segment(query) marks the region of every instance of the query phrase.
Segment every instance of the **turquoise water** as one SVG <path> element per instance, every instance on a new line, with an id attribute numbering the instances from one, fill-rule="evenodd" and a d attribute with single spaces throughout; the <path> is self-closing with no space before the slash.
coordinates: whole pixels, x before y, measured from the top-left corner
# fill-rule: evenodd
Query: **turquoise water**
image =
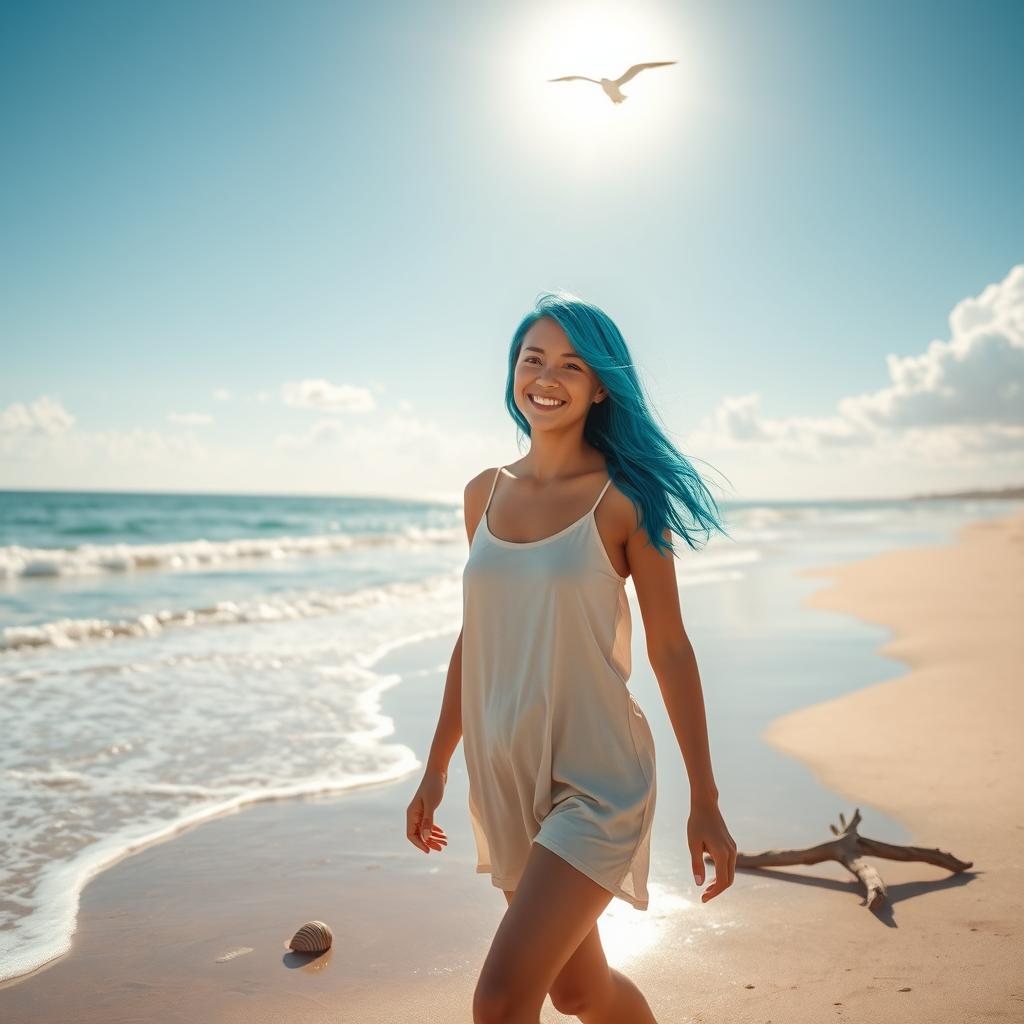
<path id="1" fill-rule="evenodd" d="M 460 507 L 435 503 L 358 498 L 0 492 L 0 674 L 5 742 L 0 748 L 0 979 L 22 973 L 64 951 L 74 927 L 78 893 L 88 878 L 134 845 L 254 800 L 398 781 L 420 768 L 419 751 L 395 739 L 392 721 L 380 712 L 380 695 L 403 678 L 379 669 L 389 652 L 425 639 L 455 640 L 461 621 L 461 575 L 467 548 Z M 877 679 L 876 632 L 848 619 L 800 608 L 799 597 L 821 583 L 796 577 L 799 568 L 861 558 L 886 548 L 945 542 L 967 521 L 1014 511 L 1021 502 L 897 502 L 746 503 L 724 506 L 734 541 L 718 538 L 698 554 L 684 549 L 676 565 L 684 616 L 702 664 L 720 789 L 740 794 L 753 766 L 759 782 L 746 788 L 761 801 L 774 787 L 793 785 L 798 768 L 750 739 L 752 727 L 778 714 Z M 659 786 L 686 785 L 684 772 L 663 776 L 663 759 L 679 756 L 664 742 L 659 747 Z M 636 695 L 651 718 L 657 719 L 649 675 L 638 673 Z M 635 658 L 642 650 L 642 625 L 630 582 Z M 733 805 L 730 821 L 756 820 L 757 809 Z"/>

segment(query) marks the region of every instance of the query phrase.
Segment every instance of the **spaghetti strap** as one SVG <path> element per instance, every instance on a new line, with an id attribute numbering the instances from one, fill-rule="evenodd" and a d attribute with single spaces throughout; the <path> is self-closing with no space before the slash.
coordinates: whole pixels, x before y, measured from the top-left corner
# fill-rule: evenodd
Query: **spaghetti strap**
<path id="1" fill-rule="evenodd" d="M 483 514 L 485 517 L 496 487 L 497 480 L 504 466 L 499 466 L 493 478 L 492 484 L 484 510 Z"/>
<path id="2" fill-rule="evenodd" d="M 602 489 L 592 507 L 589 513 L 593 513 L 596 509 L 612 481 L 610 475 L 609 478 Z"/>

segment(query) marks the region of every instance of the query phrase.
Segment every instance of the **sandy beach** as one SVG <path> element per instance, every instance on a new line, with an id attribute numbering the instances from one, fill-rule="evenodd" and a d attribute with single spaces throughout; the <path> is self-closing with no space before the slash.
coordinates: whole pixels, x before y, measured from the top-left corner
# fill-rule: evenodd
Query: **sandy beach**
<path id="1" fill-rule="evenodd" d="M 893 905 L 877 915 L 864 908 L 859 886 L 838 864 L 738 873 L 733 888 L 704 907 L 681 842 L 657 848 L 647 914 L 614 902 L 599 923 L 611 961 L 640 983 L 661 1022 L 796 1024 L 826 1020 L 909 1022 L 1015 1021 L 1024 1018 L 1024 987 L 1019 976 L 1024 869 L 1019 850 L 1024 792 L 1019 732 L 1024 598 L 1024 514 L 968 525 L 952 545 L 889 552 L 861 562 L 823 567 L 809 608 L 858 618 L 893 631 L 880 653 L 907 663 L 905 672 L 841 697 L 791 712 L 771 723 L 763 740 L 796 759 L 836 793 L 835 812 L 863 808 L 862 833 L 881 839 L 873 807 L 906 825 L 915 845 L 939 847 L 975 864 L 959 876 L 928 865 L 877 861 Z M 505 905 L 500 893 L 474 872 L 461 747 L 453 759 L 448 791 L 437 816 L 452 840 L 444 854 L 423 855 L 404 840 L 404 808 L 420 776 L 339 796 L 259 803 L 134 853 L 93 879 L 83 891 L 72 951 L 31 974 L 0 987 L 0 1019 L 22 1022 L 405 1022 L 467 1023 L 476 976 Z M 423 756 L 437 715 L 437 671 L 416 673 L 384 694 L 382 710 L 395 721 L 395 735 Z M 288 953 L 283 943 L 309 918 L 326 919 L 336 931 L 334 949 L 313 961 Z M 444 662 L 451 646 L 446 638 L 396 653 L 386 671 Z M 686 802 L 668 788 L 655 827 L 666 835 L 684 830 Z M 659 735 L 659 765 L 679 756 Z M 739 829 L 733 830 L 741 851 L 757 852 Z M 548 1002 L 542 1020 L 564 1021 Z M 819 840 L 831 836 L 823 819 Z"/>

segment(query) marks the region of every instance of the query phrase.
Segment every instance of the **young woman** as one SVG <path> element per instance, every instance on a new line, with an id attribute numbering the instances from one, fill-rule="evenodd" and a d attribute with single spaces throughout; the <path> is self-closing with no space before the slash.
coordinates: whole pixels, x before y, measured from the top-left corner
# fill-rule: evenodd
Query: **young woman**
<path id="1" fill-rule="evenodd" d="M 715 865 L 715 881 L 701 896 L 706 903 L 733 882 L 736 846 L 718 809 L 698 667 L 681 619 L 671 534 L 679 533 L 692 548 L 721 526 L 717 505 L 695 469 L 656 426 L 626 345 L 614 323 L 599 308 L 564 293 L 544 293 L 512 336 L 505 405 L 532 443 L 526 457 L 476 476 L 465 488 L 465 523 L 471 548 L 463 576 L 463 625 L 452 655 L 438 724 L 421 783 L 407 809 L 407 837 L 423 852 L 444 850 L 448 836 L 433 819 L 446 787 L 448 763 L 463 737 L 478 872 L 488 872 L 509 903 L 485 960 L 473 998 L 475 1024 L 536 1024 L 547 993 L 559 1011 L 591 1024 L 644 1024 L 656 1020 L 638 987 L 606 962 L 596 923 L 613 896 L 645 911 L 651 827 L 656 799 L 654 742 L 648 721 L 625 684 L 630 674 L 631 619 L 624 581 L 632 576 L 646 634 L 646 645 L 689 776 L 691 798 L 687 837 L 695 881 L 703 884 L 705 851 Z"/>

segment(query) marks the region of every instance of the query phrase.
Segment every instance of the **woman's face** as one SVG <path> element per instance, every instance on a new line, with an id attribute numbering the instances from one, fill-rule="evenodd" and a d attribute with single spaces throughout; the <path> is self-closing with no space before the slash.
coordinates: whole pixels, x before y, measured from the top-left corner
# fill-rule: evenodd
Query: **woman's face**
<path id="1" fill-rule="evenodd" d="M 593 402 L 604 400 L 608 394 L 590 367 L 576 354 L 563 329 L 549 317 L 542 317 L 533 324 L 524 336 L 515 369 L 514 388 L 516 405 L 532 426 L 543 429 L 549 425 L 565 428 L 569 423 L 585 418 Z M 536 398 L 548 399 L 537 403 Z"/>

